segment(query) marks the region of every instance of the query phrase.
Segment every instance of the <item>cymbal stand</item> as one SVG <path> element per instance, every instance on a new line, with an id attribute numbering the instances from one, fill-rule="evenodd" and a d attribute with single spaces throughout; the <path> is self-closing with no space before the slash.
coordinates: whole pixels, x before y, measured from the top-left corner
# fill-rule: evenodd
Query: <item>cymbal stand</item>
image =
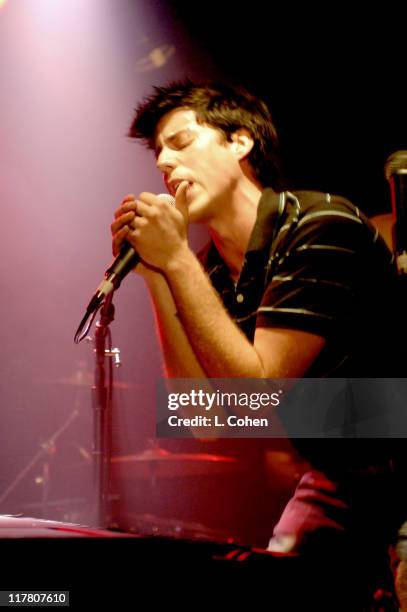
<path id="1" fill-rule="evenodd" d="M 39 449 L 32 458 L 18 474 L 12 482 L 6 489 L 0 497 L 0 507 L 9 496 L 24 478 L 43 457 L 44 459 L 42 475 L 35 480 L 43 486 L 42 497 L 42 510 L 43 518 L 46 518 L 46 512 L 48 496 L 49 482 L 49 461 L 48 457 L 54 454 L 56 449 L 56 441 L 65 431 L 77 417 L 80 412 L 76 408 L 68 417 L 61 427 L 52 434 L 50 438 L 41 444 Z"/>

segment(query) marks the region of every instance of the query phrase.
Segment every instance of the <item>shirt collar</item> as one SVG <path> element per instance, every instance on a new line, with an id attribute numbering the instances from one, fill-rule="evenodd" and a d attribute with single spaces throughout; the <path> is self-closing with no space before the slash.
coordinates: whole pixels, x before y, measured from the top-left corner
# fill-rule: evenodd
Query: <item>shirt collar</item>
<path id="1" fill-rule="evenodd" d="M 276 193 L 270 188 L 266 188 L 262 193 L 258 206 L 257 217 L 250 238 L 246 255 L 256 252 L 259 253 L 264 251 L 271 243 L 278 231 L 279 222 L 284 208 L 284 193 Z"/>
<path id="2" fill-rule="evenodd" d="M 246 252 L 244 268 L 246 264 L 255 263 L 256 267 L 262 264 L 266 265 L 271 244 L 278 231 L 282 220 L 285 204 L 285 193 L 275 193 L 270 187 L 263 190 L 259 201 L 256 220 L 249 240 L 249 244 Z M 229 271 L 224 261 L 221 257 L 213 242 L 211 241 L 204 256 L 204 266 L 210 276 L 216 277 L 225 275 L 229 276 Z"/>

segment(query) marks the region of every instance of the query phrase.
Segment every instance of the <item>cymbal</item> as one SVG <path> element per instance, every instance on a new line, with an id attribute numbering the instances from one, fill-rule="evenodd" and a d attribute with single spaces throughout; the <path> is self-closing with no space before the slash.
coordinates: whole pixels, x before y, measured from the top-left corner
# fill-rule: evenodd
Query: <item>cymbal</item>
<path id="1" fill-rule="evenodd" d="M 157 477 L 166 478 L 201 475 L 219 473 L 231 470 L 236 470 L 238 466 L 238 461 L 234 457 L 202 453 L 173 453 L 160 448 L 154 448 L 152 449 L 147 449 L 138 454 L 112 457 L 111 461 L 112 467 L 112 473 L 120 478 L 148 478 Z"/>

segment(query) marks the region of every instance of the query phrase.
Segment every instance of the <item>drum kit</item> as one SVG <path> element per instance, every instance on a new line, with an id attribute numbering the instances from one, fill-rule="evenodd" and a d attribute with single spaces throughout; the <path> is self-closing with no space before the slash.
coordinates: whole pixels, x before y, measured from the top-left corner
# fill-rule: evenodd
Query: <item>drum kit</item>
<path id="1" fill-rule="evenodd" d="M 119 491 L 127 490 L 129 496 L 136 489 L 144 492 L 146 503 L 141 504 L 145 511 L 123 512 L 119 501 L 118 523 L 129 531 L 145 535 L 171 537 L 184 539 L 232 542 L 236 540 L 236 534 L 213 525 L 207 516 L 208 506 L 215 504 L 216 495 L 208 497 L 200 508 L 196 508 L 191 517 L 188 501 L 184 494 L 183 501 L 179 502 L 179 486 L 193 498 L 197 493 L 200 497 L 209 479 L 212 484 L 212 490 L 217 492 L 219 485 L 217 478 L 222 479 L 238 473 L 244 467 L 236 458 L 225 455 L 207 453 L 171 452 L 150 441 L 152 446 L 136 454 L 129 455 L 113 456 L 110 464 L 111 481 L 117 485 Z"/>
<path id="2" fill-rule="evenodd" d="M 151 448 L 136 454 L 111 457 L 112 474 L 120 478 L 135 478 L 152 480 L 158 478 L 172 478 L 218 474 L 237 469 L 237 460 L 232 457 L 220 455 L 203 453 L 176 453 L 170 452 L 158 446 Z"/>
<path id="3" fill-rule="evenodd" d="M 136 481 L 146 484 L 153 491 L 159 494 L 160 484 L 173 479 L 196 478 L 226 474 L 239 471 L 242 467 L 240 462 L 234 457 L 219 454 L 188 452 L 171 452 L 159 446 L 156 440 L 150 442 L 150 447 L 133 454 L 111 456 L 109 470 L 112 483 L 118 483 L 121 490 Z M 126 525 L 112 525 L 116 527 L 151 535 L 162 535 L 174 537 L 196 537 L 200 539 L 211 539 L 222 540 L 229 539 L 215 530 L 208 528 L 200 522 L 186 521 L 154 515 L 148 512 L 141 514 L 128 513 L 125 521 Z M 28 473 L 33 471 L 36 466 L 44 464 L 46 474 L 53 473 L 49 468 L 50 456 L 49 447 L 55 448 L 57 439 L 61 433 L 66 431 L 79 414 L 78 405 L 62 427 L 45 442 L 33 458 L 0 496 L 2 506 L 12 492 Z M 43 486 L 41 502 L 28 504 L 30 511 L 37 509 L 44 519 L 53 514 L 53 501 L 50 494 L 51 489 L 49 480 L 41 477 L 34 480 Z M 83 448 L 81 461 L 64 467 L 65 478 L 84 478 L 92 472 L 92 453 Z M 78 369 L 75 375 L 54 380 L 42 380 L 37 382 L 79 388 L 92 386 L 92 377 L 89 372 Z M 133 389 L 134 385 L 118 381 L 114 381 L 114 389 Z M 58 500 L 58 507 L 63 507 L 64 500 Z M 70 519 L 69 509 L 63 519 Z M 69 508 L 71 500 L 67 499 L 65 505 Z M 112 494 L 112 498 L 118 498 L 117 494 Z"/>

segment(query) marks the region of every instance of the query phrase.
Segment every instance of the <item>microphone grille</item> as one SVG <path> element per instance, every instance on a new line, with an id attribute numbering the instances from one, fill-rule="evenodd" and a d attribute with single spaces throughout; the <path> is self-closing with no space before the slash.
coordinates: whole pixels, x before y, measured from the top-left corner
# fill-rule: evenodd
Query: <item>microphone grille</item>
<path id="1" fill-rule="evenodd" d="M 385 173 L 386 179 L 389 180 L 393 174 L 407 174 L 407 150 L 400 150 L 393 153 L 387 158 L 384 169 Z"/>
<path id="2" fill-rule="evenodd" d="M 174 197 L 171 195 L 167 193 L 162 193 L 157 195 L 157 197 L 161 200 L 173 206 L 175 206 L 176 201 Z"/>

